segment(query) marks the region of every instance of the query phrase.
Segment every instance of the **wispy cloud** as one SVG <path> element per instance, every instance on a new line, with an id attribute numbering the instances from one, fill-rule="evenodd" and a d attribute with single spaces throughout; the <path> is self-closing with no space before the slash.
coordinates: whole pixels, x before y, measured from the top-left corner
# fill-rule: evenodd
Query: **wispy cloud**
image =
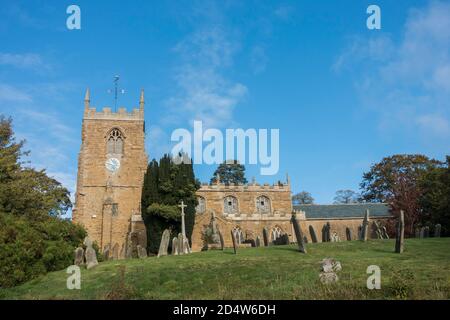
<path id="1" fill-rule="evenodd" d="M 30 102 L 32 101 L 32 97 L 26 92 L 25 91 L 13 86 L 4 83 L 0 83 L 0 102 Z"/>
<path id="2" fill-rule="evenodd" d="M 411 10 L 405 23 L 402 36 L 397 43 L 389 35 L 381 33 L 366 39 L 357 36 L 336 60 L 332 67 L 333 71 L 361 71 L 355 79 L 358 83 L 357 88 L 364 106 L 378 114 L 380 119 L 380 127 L 384 132 L 400 128 L 406 128 L 414 134 L 418 134 L 424 137 L 434 137 L 448 141 L 450 135 L 450 4 L 438 1 L 432 1 L 425 7 Z"/>
<path id="3" fill-rule="evenodd" d="M 186 122 L 186 116 L 191 124 L 195 120 L 203 120 L 205 127 L 223 127 L 230 124 L 233 119 L 233 110 L 245 96 L 247 92 L 246 86 L 225 76 L 226 69 L 232 66 L 234 56 L 239 47 L 239 43 L 233 39 L 223 28 L 217 26 L 210 28 L 203 28 L 189 35 L 177 44 L 174 50 L 179 56 L 180 64 L 176 67 L 174 78 L 180 93 L 166 101 L 171 109 L 171 114 L 165 119 L 173 123 Z"/>
<path id="4" fill-rule="evenodd" d="M 44 68 L 46 69 L 50 67 L 48 65 L 44 64 L 43 60 L 40 55 L 33 53 L 25 53 L 21 54 L 15 53 L 4 53 L 0 52 L 0 65 L 7 66 L 12 66 L 17 68 L 26 69 L 40 69 Z"/>

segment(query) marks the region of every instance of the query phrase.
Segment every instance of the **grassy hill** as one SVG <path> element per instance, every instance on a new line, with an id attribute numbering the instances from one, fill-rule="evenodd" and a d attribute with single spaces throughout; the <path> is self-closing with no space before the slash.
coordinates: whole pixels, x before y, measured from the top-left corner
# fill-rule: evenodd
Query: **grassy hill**
<path id="1" fill-rule="evenodd" d="M 235 256 L 231 250 L 202 252 L 184 256 L 152 257 L 145 259 L 122 260 L 105 262 L 90 270 L 82 270 L 81 290 L 70 290 L 66 288 L 66 280 L 68 276 L 64 270 L 51 273 L 14 288 L 0 290 L 0 299 L 261 299 L 450 299 L 450 238 L 406 239 L 404 254 L 394 254 L 394 240 L 374 240 L 363 243 L 359 241 L 332 243 L 307 244 L 308 255 L 297 252 L 295 245 L 240 249 Z M 331 285 L 322 285 L 319 280 L 320 262 L 325 257 L 332 257 L 341 262 L 343 269 L 339 274 L 339 283 Z M 367 276 L 366 270 L 369 265 L 378 265 L 381 269 L 381 290 L 368 290 L 366 286 Z"/>

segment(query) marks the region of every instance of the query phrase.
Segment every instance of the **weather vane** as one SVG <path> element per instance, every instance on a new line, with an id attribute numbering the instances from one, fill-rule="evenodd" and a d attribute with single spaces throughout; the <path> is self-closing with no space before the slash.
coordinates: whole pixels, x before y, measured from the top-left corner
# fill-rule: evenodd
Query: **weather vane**
<path id="1" fill-rule="evenodd" d="M 115 84 L 114 91 L 114 100 L 115 98 L 114 105 L 114 112 L 118 111 L 117 110 L 118 93 L 124 94 L 125 92 L 125 90 L 123 89 L 118 90 L 118 82 L 121 76 L 117 75 L 115 76 L 114 77 L 114 86 Z M 109 88 L 108 93 L 112 93 L 112 90 L 110 89 Z"/>

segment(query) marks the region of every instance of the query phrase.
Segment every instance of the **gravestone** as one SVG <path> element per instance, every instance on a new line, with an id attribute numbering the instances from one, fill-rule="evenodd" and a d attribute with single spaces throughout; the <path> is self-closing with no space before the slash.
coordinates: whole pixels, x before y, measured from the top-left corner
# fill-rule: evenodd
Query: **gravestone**
<path id="1" fill-rule="evenodd" d="M 104 248 L 103 252 L 103 256 L 105 260 L 106 261 L 110 259 L 110 244 L 107 244 Z"/>
<path id="2" fill-rule="evenodd" d="M 346 227 L 346 237 L 347 241 L 352 241 L 352 233 L 350 228 L 348 227 Z"/>
<path id="3" fill-rule="evenodd" d="M 358 240 L 362 240 L 362 225 L 359 225 L 358 228 Z"/>
<path id="4" fill-rule="evenodd" d="M 337 272 L 341 271 L 342 269 L 340 262 L 335 260 L 335 259 L 330 258 L 326 258 L 321 261 L 321 271 L 319 275 L 319 279 L 323 284 L 327 284 L 336 283 L 339 279 L 337 275 Z"/>
<path id="5" fill-rule="evenodd" d="M 395 247 L 395 252 L 398 253 L 402 253 L 404 249 L 404 213 L 402 209 L 400 212 L 400 215 L 397 224 L 396 240 Z"/>
<path id="6" fill-rule="evenodd" d="M 142 259 L 143 258 L 147 258 L 147 253 L 146 248 L 141 246 L 142 245 L 137 245 L 137 248 L 138 258 Z"/>
<path id="7" fill-rule="evenodd" d="M 188 238 L 183 236 L 183 254 L 190 254 L 191 252 L 190 246 L 189 243 Z"/>
<path id="8" fill-rule="evenodd" d="M 267 227 L 266 229 L 264 226 L 263 231 L 263 239 L 264 245 L 266 248 L 269 244 L 269 239 Z"/>
<path id="9" fill-rule="evenodd" d="M 340 242 L 340 239 L 337 233 L 335 232 L 334 231 L 331 235 L 331 237 L 330 241 L 333 242 Z"/>
<path id="10" fill-rule="evenodd" d="M 434 230 L 434 237 L 435 237 L 439 238 L 441 234 L 441 224 L 436 224 Z"/>
<path id="11" fill-rule="evenodd" d="M 233 232 L 233 230 L 231 230 L 231 235 L 232 241 L 234 252 L 235 255 L 237 252 L 237 245 L 235 236 Z"/>
<path id="12" fill-rule="evenodd" d="M 330 242 L 331 240 L 331 226 L 329 222 L 328 222 L 323 226 L 322 231 L 322 242 Z"/>
<path id="13" fill-rule="evenodd" d="M 302 253 L 307 253 L 306 250 L 303 237 L 303 234 L 297 219 L 296 214 L 297 213 L 293 212 L 291 218 L 291 222 L 293 226 L 299 250 Z"/>
<path id="14" fill-rule="evenodd" d="M 97 258 L 96 253 L 92 246 L 92 242 L 89 237 L 86 237 L 83 244 L 86 246 L 85 254 L 86 268 L 89 269 L 90 269 L 98 265 L 98 261 Z"/>
<path id="15" fill-rule="evenodd" d="M 174 237 L 172 240 L 172 255 L 178 255 L 178 242 L 177 237 Z"/>
<path id="16" fill-rule="evenodd" d="M 421 229 L 417 227 L 415 229 L 415 238 L 420 238 L 420 233 Z"/>
<path id="17" fill-rule="evenodd" d="M 112 251 L 112 259 L 117 260 L 119 259 L 119 244 L 117 243 L 113 246 Z"/>
<path id="18" fill-rule="evenodd" d="M 257 236 L 255 242 L 256 247 L 260 247 L 261 243 L 260 242 L 260 238 L 261 237 Z"/>
<path id="19" fill-rule="evenodd" d="M 311 237 L 312 243 L 316 243 L 318 242 L 317 238 L 316 233 L 312 225 L 310 225 L 309 228 L 310 235 Z"/>
<path id="20" fill-rule="evenodd" d="M 178 253 L 179 255 L 183 255 L 184 253 L 184 245 L 183 234 L 181 233 L 179 233 L 177 238 L 178 244 Z"/>
<path id="21" fill-rule="evenodd" d="M 430 230 L 429 226 L 426 226 L 424 230 L 424 238 L 428 238 L 430 234 Z"/>
<path id="22" fill-rule="evenodd" d="M 420 238 L 423 239 L 425 234 L 425 227 L 421 227 L 420 232 Z"/>
<path id="23" fill-rule="evenodd" d="M 170 238 L 170 231 L 167 229 L 165 229 L 162 235 L 162 236 L 158 253 L 157 257 L 166 256 L 168 253 L 168 249 Z"/>
<path id="24" fill-rule="evenodd" d="M 224 242 L 223 236 L 221 232 L 219 230 L 219 234 L 220 242 L 221 250 L 224 250 L 225 245 Z"/>
<path id="25" fill-rule="evenodd" d="M 74 265 L 80 266 L 84 264 L 84 249 L 81 247 L 79 247 L 75 249 L 75 252 Z"/>
<path id="26" fill-rule="evenodd" d="M 370 214 L 368 209 L 367 208 L 365 215 L 362 226 L 361 235 L 361 240 L 366 242 L 369 236 L 369 214 Z"/>
<path id="27" fill-rule="evenodd" d="M 128 233 L 125 250 L 125 257 L 128 258 L 137 258 L 138 254 L 137 253 L 137 246 L 139 243 L 139 233 L 135 231 L 133 231 Z"/>

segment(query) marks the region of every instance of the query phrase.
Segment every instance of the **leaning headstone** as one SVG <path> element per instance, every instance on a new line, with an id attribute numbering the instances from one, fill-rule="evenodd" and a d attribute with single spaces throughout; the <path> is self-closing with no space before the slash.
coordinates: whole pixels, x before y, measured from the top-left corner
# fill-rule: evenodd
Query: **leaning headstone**
<path id="1" fill-rule="evenodd" d="M 158 253 L 157 257 L 166 256 L 168 253 L 168 249 L 170 238 L 170 231 L 167 229 L 165 229 L 162 235 L 162 236 Z"/>
<path id="2" fill-rule="evenodd" d="M 75 249 L 75 252 L 74 265 L 80 266 L 84 264 L 84 249 L 81 247 L 79 247 Z"/>
<path id="3" fill-rule="evenodd" d="M 347 241 L 352 241 L 352 233 L 350 228 L 348 227 L 346 227 L 346 237 Z"/>
<path id="4" fill-rule="evenodd" d="M 395 251 L 397 253 L 402 253 L 404 248 L 404 213 L 401 209 L 399 219 L 397 223 L 397 231 L 396 236 Z"/>
<path id="5" fill-rule="evenodd" d="M 233 232 L 233 230 L 231 230 L 231 235 L 232 241 L 234 252 L 235 255 L 237 252 L 237 245 L 235 235 Z"/>
<path id="6" fill-rule="evenodd" d="M 178 255 L 178 241 L 176 237 L 175 236 L 172 240 L 172 255 Z"/>
<path id="7" fill-rule="evenodd" d="M 363 241 L 367 241 L 369 234 L 368 235 L 369 231 L 369 211 L 367 208 L 363 222 L 361 234 L 361 240 Z"/>
<path id="8" fill-rule="evenodd" d="M 147 253 L 146 248 L 141 246 L 142 245 L 137 245 L 138 258 L 147 258 Z"/>
<path id="9" fill-rule="evenodd" d="M 310 225 L 309 228 L 310 235 L 311 237 L 312 243 L 316 243 L 318 242 L 317 239 L 316 233 L 312 225 Z"/>
<path id="10" fill-rule="evenodd" d="M 434 230 L 434 237 L 435 237 L 439 238 L 441 234 L 441 224 L 436 224 Z"/>
<path id="11" fill-rule="evenodd" d="M 293 226 L 299 249 L 300 252 L 303 253 L 307 253 L 306 250 L 303 237 L 303 234 L 297 219 L 295 211 L 292 214 L 291 218 L 291 222 Z"/>
<path id="12" fill-rule="evenodd" d="M 261 237 L 257 236 L 255 242 L 256 247 L 260 247 L 261 243 L 260 242 L 260 238 Z"/>
<path id="13" fill-rule="evenodd" d="M 269 237 L 267 228 L 264 227 L 263 230 L 263 238 L 264 246 L 266 246 L 266 248 L 269 244 Z"/>
<path id="14" fill-rule="evenodd" d="M 92 241 L 89 239 L 91 238 L 86 237 L 83 244 L 86 246 L 85 254 L 86 268 L 89 269 L 90 269 L 98 265 L 98 261 L 97 258 L 96 253 L 92 246 Z"/>

